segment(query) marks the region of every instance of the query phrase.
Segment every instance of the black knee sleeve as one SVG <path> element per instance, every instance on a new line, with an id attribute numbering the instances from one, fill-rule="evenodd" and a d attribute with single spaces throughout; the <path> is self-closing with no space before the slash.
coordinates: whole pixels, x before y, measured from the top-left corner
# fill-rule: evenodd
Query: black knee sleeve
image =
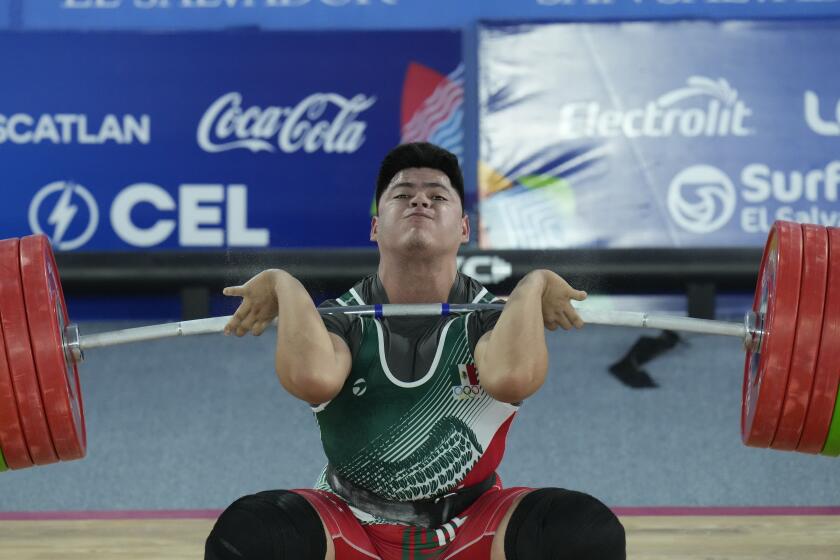
<path id="1" fill-rule="evenodd" d="M 588 494 L 557 488 L 543 488 L 527 494 L 514 510 L 506 530 L 504 547 L 507 560 L 626 560 L 625 531 L 618 518 L 601 502 Z"/>
<path id="2" fill-rule="evenodd" d="M 261 492 L 238 499 L 225 510 L 216 522 L 205 543 L 205 560 L 323 560 L 326 553 L 326 535 L 320 518 L 313 506 L 302 495 L 282 490 Z"/>

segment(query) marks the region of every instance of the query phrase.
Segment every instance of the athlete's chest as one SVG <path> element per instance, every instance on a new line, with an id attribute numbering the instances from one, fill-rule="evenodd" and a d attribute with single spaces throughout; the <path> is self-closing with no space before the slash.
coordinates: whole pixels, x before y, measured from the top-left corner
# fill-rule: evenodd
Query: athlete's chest
<path id="1" fill-rule="evenodd" d="M 354 360 L 354 365 L 360 365 L 367 369 L 372 368 L 380 369 L 385 377 L 399 384 L 403 383 L 418 384 L 430 378 L 437 372 L 449 370 L 453 364 L 471 362 L 471 354 L 468 341 L 467 322 L 465 316 L 455 318 L 427 318 L 406 318 L 380 319 L 364 318 L 362 341 Z M 400 321 L 395 319 L 410 319 Z"/>

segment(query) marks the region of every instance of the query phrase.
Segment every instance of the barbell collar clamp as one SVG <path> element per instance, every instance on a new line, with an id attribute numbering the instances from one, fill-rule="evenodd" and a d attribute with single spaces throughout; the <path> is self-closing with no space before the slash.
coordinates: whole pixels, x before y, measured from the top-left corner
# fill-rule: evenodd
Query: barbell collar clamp
<path id="1" fill-rule="evenodd" d="M 64 327 L 63 337 L 65 348 L 74 362 L 78 364 L 84 363 L 85 357 L 84 352 L 81 346 L 81 338 L 78 325 L 76 324 L 69 324 Z"/>
<path id="2" fill-rule="evenodd" d="M 752 310 L 745 314 L 744 319 L 744 348 L 747 352 L 754 353 L 759 352 L 760 350 L 764 335 L 763 326 L 763 318 L 761 318 Z"/>

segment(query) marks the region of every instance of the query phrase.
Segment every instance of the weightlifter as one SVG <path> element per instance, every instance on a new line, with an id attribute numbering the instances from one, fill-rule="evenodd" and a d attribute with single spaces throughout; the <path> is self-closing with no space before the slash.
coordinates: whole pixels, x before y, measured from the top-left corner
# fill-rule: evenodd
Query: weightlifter
<path id="1" fill-rule="evenodd" d="M 224 294 L 243 298 L 225 333 L 260 335 L 279 313 L 275 366 L 280 383 L 292 395 L 312 405 L 328 462 L 314 489 L 264 491 L 238 499 L 221 514 L 206 541 L 205 559 L 330 560 L 432 558 L 464 560 L 625 559 L 625 531 L 616 516 L 600 501 L 584 493 L 558 488 L 504 487 L 495 472 L 503 456 L 507 431 L 521 403 L 542 386 L 549 365 L 544 330 L 579 328 L 584 324 L 569 301 L 587 297 L 549 270 L 533 270 L 516 285 L 502 311 L 482 311 L 456 317 L 363 317 L 346 314 L 320 315 L 302 284 L 284 270 L 263 270 L 243 285 L 224 289 Z M 458 247 L 469 240 L 470 226 L 464 211 L 463 179 L 456 156 L 429 143 L 396 146 L 383 160 L 376 183 L 377 214 L 372 218 L 370 239 L 379 245 L 380 260 L 377 272 L 359 281 L 345 294 L 323 306 L 366 305 L 380 303 L 478 303 L 499 301 L 476 281 L 456 271 Z"/>

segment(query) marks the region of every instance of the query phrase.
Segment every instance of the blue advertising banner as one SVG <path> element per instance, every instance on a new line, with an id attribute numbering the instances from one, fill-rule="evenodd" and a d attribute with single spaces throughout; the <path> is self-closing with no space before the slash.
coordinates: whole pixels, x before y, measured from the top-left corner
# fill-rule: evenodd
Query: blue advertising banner
<path id="1" fill-rule="evenodd" d="M 606 20 L 705 18 L 718 19 L 735 18 L 754 19 L 787 17 L 794 18 L 840 15 L 840 0 L 523 0 L 481 0 L 480 5 L 480 19 L 559 20 Z"/>
<path id="2" fill-rule="evenodd" d="M 5 197 L 0 213 L 0 239 L 44 231 L 58 250 L 125 250 L 152 248 L 369 246 L 369 223 L 376 173 L 384 153 L 402 141 L 429 140 L 462 154 L 463 74 L 459 31 L 287 33 L 251 31 L 203 33 L 0 33 L 0 73 L 8 86 L 0 89 L 0 185 Z"/>
<path id="3" fill-rule="evenodd" d="M 484 248 L 761 246 L 775 218 L 840 226 L 840 21 L 812 22 L 774 22 L 485 25 L 480 31 L 480 188 L 481 244 Z"/>
<path id="4" fill-rule="evenodd" d="M 840 0 L 375 0 L 50 0 L 28 1 L 18 0 L 21 9 L 20 26 L 26 29 L 64 29 L 213 28 L 250 25 L 274 29 L 399 29 L 465 26 L 482 19 L 565 19 L 588 20 L 618 19 L 737 18 L 822 17 L 840 14 Z"/>
<path id="5" fill-rule="evenodd" d="M 142 28 L 146 27 L 173 28 L 212 28 L 249 25 L 273 29 L 411 29 L 435 27 L 459 27 L 475 18 L 478 11 L 478 0 L 455 1 L 445 0 L 49 0 L 26 3 L 23 15 L 23 25 L 27 28 Z"/>

